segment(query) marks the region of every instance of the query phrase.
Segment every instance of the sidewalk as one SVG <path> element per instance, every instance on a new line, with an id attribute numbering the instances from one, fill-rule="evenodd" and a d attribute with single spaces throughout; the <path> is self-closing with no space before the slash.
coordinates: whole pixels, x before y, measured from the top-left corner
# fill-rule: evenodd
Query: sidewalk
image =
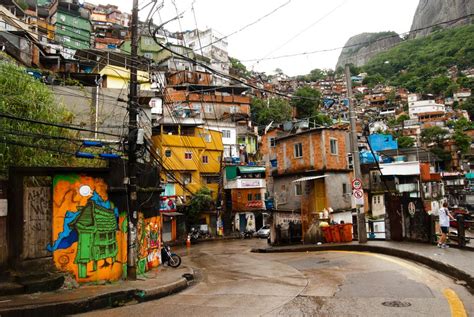
<path id="1" fill-rule="evenodd" d="M 192 279 L 194 274 L 192 268 L 182 267 L 175 269 L 162 266 L 146 273 L 145 276 L 140 278 L 135 281 L 119 281 L 103 285 L 87 285 L 74 289 L 62 289 L 52 292 L 41 292 L 30 294 L 17 295 L 0 297 L 0 316 L 40 316 L 49 315 L 50 317 L 83 312 L 110 307 L 120 306 L 132 301 L 140 302 L 155 299 L 169 295 L 184 289 L 188 286 L 188 280 Z"/>
<path id="2" fill-rule="evenodd" d="M 424 243 L 410 242 L 376 241 L 369 241 L 365 244 L 359 244 L 358 242 L 344 243 L 329 243 L 320 245 L 308 244 L 304 245 L 274 246 L 263 248 L 253 249 L 252 252 L 264 253 L 283 252 L 327 251 L 332 250 L 360 251 L 378 253 L 398 257 L 420 263 L 432 268 L 459 281 L 467 287 L 470 292 L 474 294 L 474 252 L 470 249 L 460 249 L 456 248 L 442 249 L 438 248 L 434 245 Z"/>

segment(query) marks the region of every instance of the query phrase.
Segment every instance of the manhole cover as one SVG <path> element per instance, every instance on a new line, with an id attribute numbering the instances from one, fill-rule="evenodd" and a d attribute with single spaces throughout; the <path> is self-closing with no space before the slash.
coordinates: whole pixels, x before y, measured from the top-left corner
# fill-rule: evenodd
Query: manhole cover
<path id="1" fill-rule="evenodd" d="M 411 303 L 407 302 L 397 301 L 387 301 L 382 303 L 382 305 L 389 307 L 407 307 L 411 306 Z"/>

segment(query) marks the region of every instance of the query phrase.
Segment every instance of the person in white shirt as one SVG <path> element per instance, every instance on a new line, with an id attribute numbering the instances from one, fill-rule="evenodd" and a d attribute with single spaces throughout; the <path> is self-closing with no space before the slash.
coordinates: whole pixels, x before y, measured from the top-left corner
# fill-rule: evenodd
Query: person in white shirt
<path id="1" fill-rule="evenodd" d="M 438 242 L 438 247 L 441 248 L 446 248 L 450 247 L 446 244 L 447 235 L 449 231 L 450 223 L 450 219 L 455 220 L 455 219 L 450 213 L 448 209 L 448 205 L 447 202 L 444 202 L 442 207 L 439 210 L 439 223 L 441 231 L 441 236 Z"/>

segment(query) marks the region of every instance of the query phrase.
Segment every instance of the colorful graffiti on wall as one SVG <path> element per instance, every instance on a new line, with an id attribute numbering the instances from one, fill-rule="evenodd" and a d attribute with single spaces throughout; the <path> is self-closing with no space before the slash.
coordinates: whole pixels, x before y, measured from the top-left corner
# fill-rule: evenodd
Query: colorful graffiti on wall
<path id="1" fill-rule="evenodd" d="M 138 251 L 137 274 L 143 274 L 147 271 L 159 265 L 161 260 L 160 255 L 161 246 L 160 242 L 161 220 L 159 216 L 151 217 L 145 219 L 140 212 L 138 221 L 137 232 L 139 249 Z"/>
<path id="2" fill-rule="evenodd" d="M 53 182 L 53 243 L 47 246 L 47 250 L 53 253 L 53 259 L 56 265 L 60 270 L 72 273 L 79 282 L 92 282 L 102 280 L 116 280 L 126 277 L 127 253 L 127 222 L 126 213 L 120 213 L 112 202 L 108 200 L 107 185 L 103 179 L 76 174 L 56 175 Z"/>

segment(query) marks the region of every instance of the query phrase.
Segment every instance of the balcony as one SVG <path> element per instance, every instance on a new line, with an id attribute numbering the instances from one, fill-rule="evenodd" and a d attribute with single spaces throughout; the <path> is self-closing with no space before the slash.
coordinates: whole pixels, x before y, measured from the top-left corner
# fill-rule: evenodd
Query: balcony
<path id="1" fill-rule="evenodd" d="M 415 192 L 419 191 L 419 188 L 418 183 L 410 183 L 406 184 L 397 184 L 396 187 L 397 191 L 401 193 L 406 192 Z"/>
<path id="2" fill-rule="evenodd" d="M 235 179 L 227 182 L 224 187 L 226 189 L 242 189 L 261 188 L 266 188 L 266 183 L 265 179 L 253 178 L 241 178 L 239 179 Z"/>

